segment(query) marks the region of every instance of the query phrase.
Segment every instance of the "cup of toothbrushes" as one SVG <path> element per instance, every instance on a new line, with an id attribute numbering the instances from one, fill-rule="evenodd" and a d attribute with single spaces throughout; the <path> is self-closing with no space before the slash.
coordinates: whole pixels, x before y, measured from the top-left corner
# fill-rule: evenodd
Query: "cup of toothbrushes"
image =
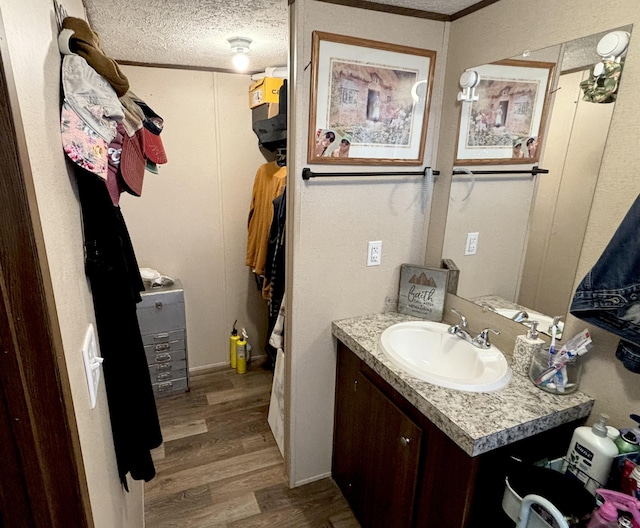
<path id="1" fill-rule="evenodd" d="M 529 376 L 534 385 L 544 391 L 552 394 L 565 395 L 576 391 L 579 386 L 582 370 L 582 365 L 579 355 L 556 351 L 548 346 L 544 346 L 535 353 L 532 357 L 529 372 Z"/>

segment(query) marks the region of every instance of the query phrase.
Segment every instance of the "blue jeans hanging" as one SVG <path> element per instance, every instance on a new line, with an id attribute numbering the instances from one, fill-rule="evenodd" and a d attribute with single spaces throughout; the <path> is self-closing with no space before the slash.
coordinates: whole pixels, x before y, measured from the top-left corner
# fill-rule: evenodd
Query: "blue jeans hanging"
<path id="1" fill-rule="evenodd" d="M 590 323 L 616 334 L 621 338 L 616 354 L 626 368 L 640 374 L 640 194 L 633 204 L 599 259 L 577 287 L 570 309 L 571 314 Z"/>

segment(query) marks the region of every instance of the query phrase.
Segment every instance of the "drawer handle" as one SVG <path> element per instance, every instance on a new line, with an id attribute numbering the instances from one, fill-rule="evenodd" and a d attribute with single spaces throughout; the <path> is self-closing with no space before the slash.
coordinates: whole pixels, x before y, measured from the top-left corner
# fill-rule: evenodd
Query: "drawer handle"
<path id="1" fill-rule="evenodd" d="M 171 345 L 168 343 L 161 343 L 163 344 L 159 344 L 155 345 L 155 351 L 160 351 L 169 349 Z"/>
<path id="2" fill-rule="evenodd" d="M 171 370 L 172 368 L 172 364 L 170 363 L 162 363 L 156 366 L 156 370 L 160 372 L 165 371 Z"/>
<path id="3" fill-rule="evenodd" d="M 171 379 L 172 375 L 172 373 L 170 372 L 162 372 L 164 373 L 159 373 L 156 378 L 157 378 L 158 381 L 161 381 Z"/>
<path id="4" fill-rule="evenodd" d="M 402 435 L 400 441 L 403 446 L 407 447 L 410 443 L 411 442 L 410 438 L 403 436 Z"/>
<path id="5" fill-rule="evenodd" d="M 160 339 L 165 339 L 169 337 L 169 333 L 161 333 L 153 336 L 153 338 L 157 340 Z"/>
<path id="6" fill-rule="evenodd" d="M 156 363 L 162 363 L 166 362 L 171 361 L 171 354 L 167 353 L 162 353 L 164 354 L 158 354 L 155 358 Z"/>
<path id="7" fill-rule="evenodd" d="M 173 382 L 165 382 L 167 383 L 162 383 L 158 385 L 158 392 L 163 392 L 171 389 L 173 384 L 171 383 Z"/>
<path id="8" fill-rule="evenodd" d="M 155 304 L 156 309 L 161 309 L 163 308 L 163 304 L 162 301 L 156 301 Z"/>

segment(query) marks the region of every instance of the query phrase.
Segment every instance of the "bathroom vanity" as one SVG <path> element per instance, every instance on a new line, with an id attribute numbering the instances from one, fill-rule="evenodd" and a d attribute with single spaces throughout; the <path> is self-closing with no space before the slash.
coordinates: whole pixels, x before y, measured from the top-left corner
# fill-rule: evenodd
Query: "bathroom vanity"
<path id="1" fill-rule="evenodd" d="M 380 350 L 378 340 L 384 330 L 395 323 L 417 319 L 396 313 L 386 313 L 333 322 L 332 331 L 337 340 L 338 353 L 332 474 L 363 527 L 447 527 L 502 526 L 501 500 L 509 457 L 515 455 L 530 461 L 564 455 L 572 432 L 590 413 L 594 400 L 581 392 L 555 397 L 538 389 L 526 378 L 515 372 L 508 386 L 495 393 L 470 393 L 438 387 L 414 378 L 395 365 Z"/>

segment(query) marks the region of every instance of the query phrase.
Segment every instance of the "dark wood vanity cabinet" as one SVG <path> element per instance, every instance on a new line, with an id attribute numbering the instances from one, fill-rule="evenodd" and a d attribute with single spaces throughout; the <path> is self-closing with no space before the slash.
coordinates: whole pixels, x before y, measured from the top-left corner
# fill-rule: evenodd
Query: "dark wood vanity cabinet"
<path id="1" fill-rule="evenodd" d="M 534 443 L 523 441 L 474 457 L 468 455 L 342 343 L 338 340 L 338 356 L 332 470 L 333 477 L 345 496 L 363 528 L 459 528 L 491 526 L 495 528 L 513 526 L 502 510 L 501 503 L 509 456 L 526 453 L 533 457 L 543 458 L 542 450 L 531 447 L 547 441 L 543 434 L 536 436 Z M 554 440 L 563 450 L 576 423 L 555 430 Z"/>
<path id="2" fill-rule="evenodd" d="M 349 350 L 341 356 L 345 375 L 339 376 L 339 381 L 334 443 L 333 476 L 363 526 L 373 526 L 398 527 L 409 526 L 417 482 L 417 472 L 423 431 L 371 382 L 359 369 L 359 360 Z"/>

